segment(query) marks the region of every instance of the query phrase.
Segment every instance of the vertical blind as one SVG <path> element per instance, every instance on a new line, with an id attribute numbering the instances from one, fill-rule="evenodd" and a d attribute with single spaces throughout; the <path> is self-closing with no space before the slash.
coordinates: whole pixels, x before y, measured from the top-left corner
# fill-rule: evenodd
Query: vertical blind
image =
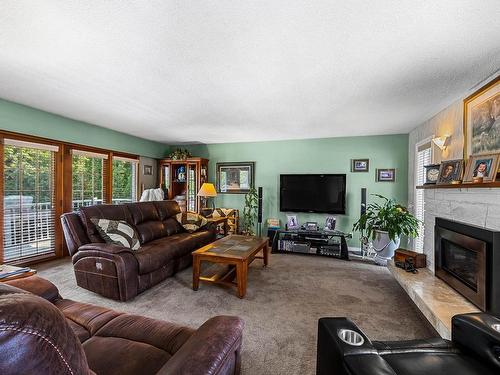
<path id="1" fill-rule="evenodd" d="M 56 169 L 55 164 L 58 147 L 53 145 L 33 143 L 9 139 L 5 139 L 3 151 L 4 160 L 3 191 L 3 262 L 11 262 L 25 259 L 34 256 L 55 254 L 55 181 Z"/>
<path id="2" fill-rule="evenodd" d="M 113 156 L 112 167 L 112 204 L 119 204 L 137 202 L 137 183 L 138 165 L 139 161 L 137 159 L 133 159 Z"/>
<path id="3" fill-rule="evenodd" d="M 432 150 L 431 143 L 430 142 L 417 146 L 416 161 L 415 178 L 417 186 L 425 184 L 425 166 L 432 163 Z M 416 218 L 423 222 L 424 218 L 424 190 L 419 189 L 415 189 L 415 214 Z M 423 252 L 424 246 L 424 226 L 421 222 L 419 230 L 419 234 L 415 240 L 415 251 L 419 252 Z"/>
<path id="4" fill-rule="evenodd" d="M 105 203 L 105 193 L 107 177 L 108 154 L 95 153 L 74 149 L 72 151 L 72 189 L 73 209 L 84 206 L 88 206 Z"/>

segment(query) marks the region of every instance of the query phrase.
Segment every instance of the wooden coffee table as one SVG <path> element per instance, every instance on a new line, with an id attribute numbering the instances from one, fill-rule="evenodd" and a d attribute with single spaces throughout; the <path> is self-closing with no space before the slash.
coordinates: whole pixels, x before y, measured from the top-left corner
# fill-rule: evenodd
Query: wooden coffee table
<path id="1" fill-rule="evenodd" d="M 246 295 L 248 268 L 255 258 L 263 259 L 264 266 L 268 266 L 269 256 L 268 237 L 261 237 L 237 235 L 229 235 L 199 249 L 192 253 L 193 257 L 193 290 L 198 290 L 200 281 L 233 286 L 237 285 L 238 295 L 241 299 Z M 225 265 L 230 265 L 227 269 L 221 270 L 210 276 L 200 276 L 200 270 L 202 261 Z M 233 282 L 235 274 L 236 272 L 236 283 Z M 262 251 L 262 257 L 256 255 Z"/>

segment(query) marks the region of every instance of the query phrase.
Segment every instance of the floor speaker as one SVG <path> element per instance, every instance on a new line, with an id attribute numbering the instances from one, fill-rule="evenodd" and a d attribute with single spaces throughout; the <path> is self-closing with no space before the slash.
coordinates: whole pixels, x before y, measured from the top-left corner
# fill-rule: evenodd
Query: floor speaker
<path id="1" fill-rule="evenodd" d="M 365 188 L 361 188 L 361 215 L 362 215 L 366 212 L 367 194 L 367 189 Z"/>
<path id="2" fill-rule="evenodd" d="M 258 223 L 262 223 L 262 219 L 263 201 L 263 189 L 262 187 L 258 187 Z"/>

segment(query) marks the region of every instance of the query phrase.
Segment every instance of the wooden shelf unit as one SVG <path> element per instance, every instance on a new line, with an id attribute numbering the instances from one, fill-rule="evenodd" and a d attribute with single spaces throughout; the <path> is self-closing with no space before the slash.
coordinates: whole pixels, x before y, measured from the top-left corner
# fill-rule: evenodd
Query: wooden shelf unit
<path id="1" fill-rule="evenodd" d="M 159 163 L 160 171 L 160 183 L 162 187 L 166 187 L 168 191 L 167 199 L 173 199 L 177 196 L 185 196 L 185 204 L 180 204 L 182 211 L 190 211 L 199 212 L 201 205 L 200 199 L 197 194 L 202 184 L 208 181 L 208 159 L 193 157 L 185 160 L 162 159 Z M 184 171 L 184 175 L 183 179 L 179 180 L 179 170 L 183 167 Z"/>
<path id="2" fill-rule="evenodd" d="M 477 183 L 476 184 L 472 183 L 467 183 L 439 185 L 433 184 L 424 185 L 416 186 L 416 189 L 452 189 L 475 188 L 500 188 L 500 181 L 495 182 Z"/>

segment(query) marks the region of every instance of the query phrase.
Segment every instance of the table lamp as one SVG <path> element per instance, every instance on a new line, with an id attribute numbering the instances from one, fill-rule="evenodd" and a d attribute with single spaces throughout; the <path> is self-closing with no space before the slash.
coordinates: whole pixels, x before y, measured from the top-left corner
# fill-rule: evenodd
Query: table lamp
<path id="1" fill-rule="evenodd" d="M 214 197 L 218 196 L 215 188 L 213 184 L 211 183 L 203 183 L 197 195 L 206 199 L 207 202 L 208 198 Z M 213 201 L 213 205 L 213 210 L 215 210 L 215 202 Z"/>

